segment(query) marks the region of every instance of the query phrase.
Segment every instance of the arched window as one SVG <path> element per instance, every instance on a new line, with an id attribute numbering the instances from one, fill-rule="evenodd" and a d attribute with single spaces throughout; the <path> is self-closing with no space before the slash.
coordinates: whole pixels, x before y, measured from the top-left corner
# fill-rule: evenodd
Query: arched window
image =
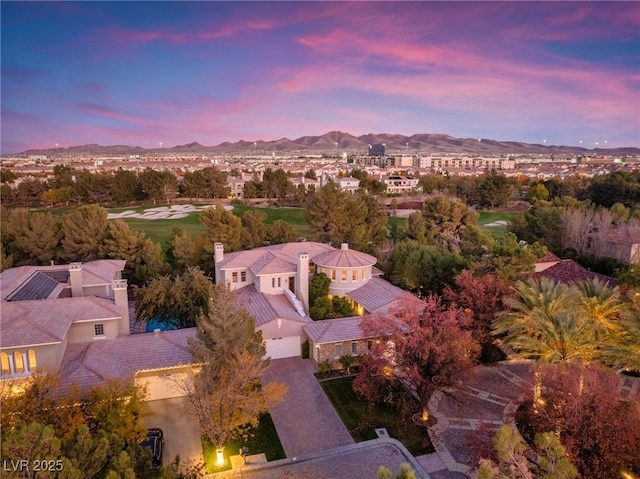
<path id="1" fill-rule="evenodd" d="M 7 375 L 10 374 L 11 370 L 8 356 L 6 353 L 2 352 L 3 353 L 0 353 L 1 366 L 3 375 Z"/>
<path id="2" fill-rule="evenodd" d="M 23 357 L 20 351 L 15 351 L 14 354 L 14 358 L 15 372 L 18 373 L 24 373 L 24 366 Z"/>
<path id="3" fill-rule="evenodd" d="M 28 352 L 28 366 L 30 371 L 36 371 L 37 367 L 36 356 L 35 352 L 33 349 L 29 349 Z"/>

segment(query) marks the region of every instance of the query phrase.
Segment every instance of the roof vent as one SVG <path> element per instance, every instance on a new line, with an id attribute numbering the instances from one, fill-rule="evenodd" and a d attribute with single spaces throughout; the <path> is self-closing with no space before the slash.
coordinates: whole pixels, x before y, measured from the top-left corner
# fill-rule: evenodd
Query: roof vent
<path id="1" fill-rule="evenodd" d="M 161 329 L 157 328 L 153 330 L 154 337 L 155 336 L 160 336 Z"/>

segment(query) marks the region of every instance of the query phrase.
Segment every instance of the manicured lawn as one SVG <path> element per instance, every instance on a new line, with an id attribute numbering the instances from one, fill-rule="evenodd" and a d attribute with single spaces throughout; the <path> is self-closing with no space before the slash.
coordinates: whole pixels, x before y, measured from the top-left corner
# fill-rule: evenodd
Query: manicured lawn
<path id="1" fill-rule="evenodd" d="M 225 466 L 221 468 L 215 467 L 215 447 L 208 442 L 204 442 L 203 447 L 203 451 L 205 466 L 207 473 L 212 473 L 230 469 L 230 456 L 238 455 L 240 448 L 247 447 L 250 455 L 264 453 L 268 461 L 278 460 L 286 457 L 272 420 L 270 414 L 261 415 L 258 427 L 252 430 L 250 436 L 246 440 L 238 439 L 228 442 L 224 447 Z"/>
<path id="2" fill-rule="evenodd" d="M 359 442 L 377 438 L 374 429 L 382 427 L 386 428 L 390 436 L 398 440 L 405 445 L 411 454 L 418 455 L 434 452 L 434 448 L 430 442 L 426 428 L 413 423 L 410 417 L 403 417 L 394 409 L 385 405 L 371 404 L 359 397 L 352 389 L 353 378 L 348 377 L 323 381 L 320 384 L 355 441 Z"/>
<path id="3" fill-rule="evenodd" d="M 189 213 L 187 217 L 179 219 L 151 219 L 129 218 L 121 218 L 134 230 L 139 231 L 144 233 L 152 240 L 158 243 L 166 250 L 167 246 L 167 241 L 171 238 L 171 234 L 174 228 L 179 227 L 191 233 L 193 238 L 205 232 L 205 226 L 201 223 L 199 212 Z"/>
<path id="4" fill-rule="evenodd" d="M 517 213 L 509 212 L 497 212 L 482 210 L 479 213 L 478 224 L 479 228 L 490 233 L 495 237 L 502 237 L 508 230 L 507 226 L 500 225 L 498 226 L 485 226 L 498 221 L 505 221 L 510 222 Z"/>
<path id="5" fill-rule="evenodd" d="M 282 220 L 293 226 L 296 232 L 299 236 L 303 236 L 309 238 L 312 234 L 310 225 L 309 224 L 304 217 L 302 208 L 282 207 L 271 207 L 269 208 L 255 207 L 244 205 L 234 205 L 233 213 L 241 217 L 246 211 L 253 210 L 258 210 L 264 212 L 267 216 L 265 223 L 270 224 L 278 220 Z"/>

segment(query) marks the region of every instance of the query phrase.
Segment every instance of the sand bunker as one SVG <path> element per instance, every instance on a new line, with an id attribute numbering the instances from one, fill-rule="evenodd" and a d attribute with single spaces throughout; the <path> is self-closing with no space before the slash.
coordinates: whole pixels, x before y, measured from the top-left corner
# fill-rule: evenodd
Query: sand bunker
<path id="1" fill-rule="evenodd" d="M 175 205 L 149 208 L 140 213 L 132 210 L 116 213 L 108 213 L 108 219 L 133 218 L 150 220 L 165 219 L 181 219 L 187 217 L 189 214 L 198 212 L 202 210 L 215 207 L 217 205 L 210 205 L 196 206 L 188 204 L 183 205 Z M 225 205 L 224 210 L 233 210 L 233 206 L 229 205 Z"/>
<path id="2" fill-rule="evenodd" d="M 505 220 L 498 220 L 491 223 L 488 223 L 483 226 L 487 227 L 491 227 L 508 226 L 509 224 L 509 222 Z"/>

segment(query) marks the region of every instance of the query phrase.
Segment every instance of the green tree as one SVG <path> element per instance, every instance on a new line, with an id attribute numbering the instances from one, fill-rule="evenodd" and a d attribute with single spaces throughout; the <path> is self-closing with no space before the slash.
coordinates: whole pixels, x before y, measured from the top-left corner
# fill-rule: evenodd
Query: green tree
<path id="1" fill-rule="evenodd" d="M 181 328 L 195 327 L 198 316 L 209 314 L 210 299 L 213 289 L 213 282 L 197 267 L 187 267 L 182 274 L 174 276 L 165 275 L 153 279 L 145 286 L 136 290 L 136 321 L 140 322 L 154 320 L 172 327 Z"/>
<path id="2" fill-rule="evenodd" d="M 464 260 L 458 255 L 438 246 L 422 244 L 412 240 L 405 240 L 397 243 L 392 252 L 385 271 L 391 282 L 405 289 L 424 295 L 442 292 L 445 286 L 453 284 L 454 278 L 465 266 Z"/>
<path id="3" fill-rule="evenodd" d="M 174 174 L 168 171 L 158 171 L 151 168 L 145 168 L 138 176 L 144 195 L 152 200 L 155 205 L 157 201 L 164 201 L 169 204 L 176 195 L 178 190 L 177 180 Z"/>
<path id="4" fill-rule="evenodd" d="M 505 424 L 499 428 L 494 438 L 493 443 L 495 450 L 496 462 L 485 459 L 481 459 L 478 474 L 478 479 L 575 479 L 578 474 L 577 469 L 570 463 L 565 449 L 556 436 L 551 433 L 537 434 L 534 440 L 534 449 L 535 459 L 531 460 L 527 457 L 528 446 L 524 442 L 517 430 L 511 425 Z"/>
<path id="5" fill-rule="evenodd" d="M 267 238 L 267 228 L 265 224 L 265 221 L 267 217 L 266 213 L 258 210 L 248 210 L 241 216 L 241 244 L 243 248 L 251 248 L 263 245 Z"/>
<path id="6" fill-rule="evenodd" d="M 62 236 L 59 219 L 48 213 L 28 213 L 22 210 L 5 210 L 2 217 L 2 230 L 3 242 L 16 265 L 47 265 L 57 256 Z"/>
<path id="7" fill-rule="evenodd" d="M 534 203 L 540 201 L 548 201 L 550 197 L 550 193 L 543 183 L 536 183 L 530 187 L 528 191 L 528 198 L 529 202 Z"/>
<path id="8" fill-rule="evenodd" d="M 323 241 L 329 241 L 334 244 L 348 243 L 355 249 L 363 251 L 373 251 L 376 244 L 386 238 L 386 214 L 382 211 L 379 201 L 370 195 L 359 195 L 355 198 L 340 190 L 335 183 L 331 182 L 307 196 L 304 207 L 305 216 L 311 225 L 319 239 Z"/>
<path id="9" fill-rule="evenodd" d="M 268 241 L 272 244 L 278 244 L 291 242 L 295 241 L 296 237 L 296 232 L 294 228 L 288 223 L 282 220 L 277 220 L 267 227 L 267 237 Z"/>
<path id="10" fill-rule="evenodd" d="M 180 188 L 183 196 L 198 198 L 223 198 L 229 196 L 230 190 L 227 184 L 227 174 L 212 166 L 193 172 L 185 172 L 182 183 Z"/>
<path id="11" fill-rule="evenodd" d="M 131 229 L 128 224 L 121 220 L 117 220 L 109 223 L 108 234 L 104 241 L 104 251 L 105 257 L 126 260 L 125 271 L 126 276 L 134 282 L 140 284 L 149 279 L 167 272 L 169 267 L 165 260 L 161 246 L 147 238 L 145 234 Z"/>
<path id="12" fill-rule="evenodd" d="M 243 306 L 238 306 L 234 293 L 225 285 L 214 285 L 207 313 L 200 315 L 197 322 L 198 327 L 196 337 L 188 341 L 194 364 L 199 364 L 198 368 L 183 381 L 179 383 L 200 423 L 203 436 L 220 450 L 229 439 L 242 434 L 248 427 L 257 425 L 259 415 L 267 411 L 269 405 L 280 399 L 286 391 L 285 387 L 276 383 L 261 385 L 260 376 L 268 364 L 268 360 L 263 359 L 265 352 L 261 332 L 255 330 L 254 319 Z"/>
<path id="13" fill-rule="evenodd" d="M 461 236 L 467 225 L 475 225 L 479 215 L 463 203 L 451 200 L 443 196 L 436 196 L 426 200 L 423 205 L 422 212 L 425 220 L 426 228 L 426 238 L 427 242 L 433 242 L 452 251 L 459 251 L 462 239 Z"/>
<path id="14" fill-rule="evenodd" d="M 112 191 L 114 199 L 118 204 L 127 203 L 142 199 L 143 195 L 142 187 L 135 172 L 127 170 L 119 169 L 113 174 L 113 187 Z"/>
<path id="15" fill-rule="evenodd" d="M 89 205 L 78 208 L 75 212 L 64 215 L 62 219 L 62 238 L 61 242 L 62 248 L 60 255 L 61 259 L 67 262 L 72 261 L 91 261 L 105 257 L 104 245 L 109 233 L 109 223 L 106 210 L 96 205 Z"/>
<path id="16" fill-rule="evenodd" d="M 214 253 L 214 244 L 217 242 L 223 243 L 226 251 L 235 251 L 241 249 L 241 219 L 235 215 L 230 211 L 224 209 L 223 205 L 216 205 L 216 207 L 203 210 L 200 215 L 201 222 L 205 225 L 206 230 L 205 239 L 205 251 L 211 255 Z"/>
<path id="17" fill-rule="evenodd" d="M 202 266 L 206 265 L 206 261 L 202 260 L 207 256 L 204 248 L 205 240 L 202 236 L 195 238 L 187 231 L 179 227 L 174 227 L 170 238 L 168 241 L 167 256 L 170 263 L 177 272 L 183 272 L 187 267 Z"/>
<path id="18" fill-rule="evenodd" d="M 511 197 L 511 193 L 513 186 L 513 182 L 504 175 L 498 174 L 495 170 L 491 170 L 480 177 L 478 184 L 478 198 L 480 205 L 494 207 L 503 206 L 507 206 Z"/>

